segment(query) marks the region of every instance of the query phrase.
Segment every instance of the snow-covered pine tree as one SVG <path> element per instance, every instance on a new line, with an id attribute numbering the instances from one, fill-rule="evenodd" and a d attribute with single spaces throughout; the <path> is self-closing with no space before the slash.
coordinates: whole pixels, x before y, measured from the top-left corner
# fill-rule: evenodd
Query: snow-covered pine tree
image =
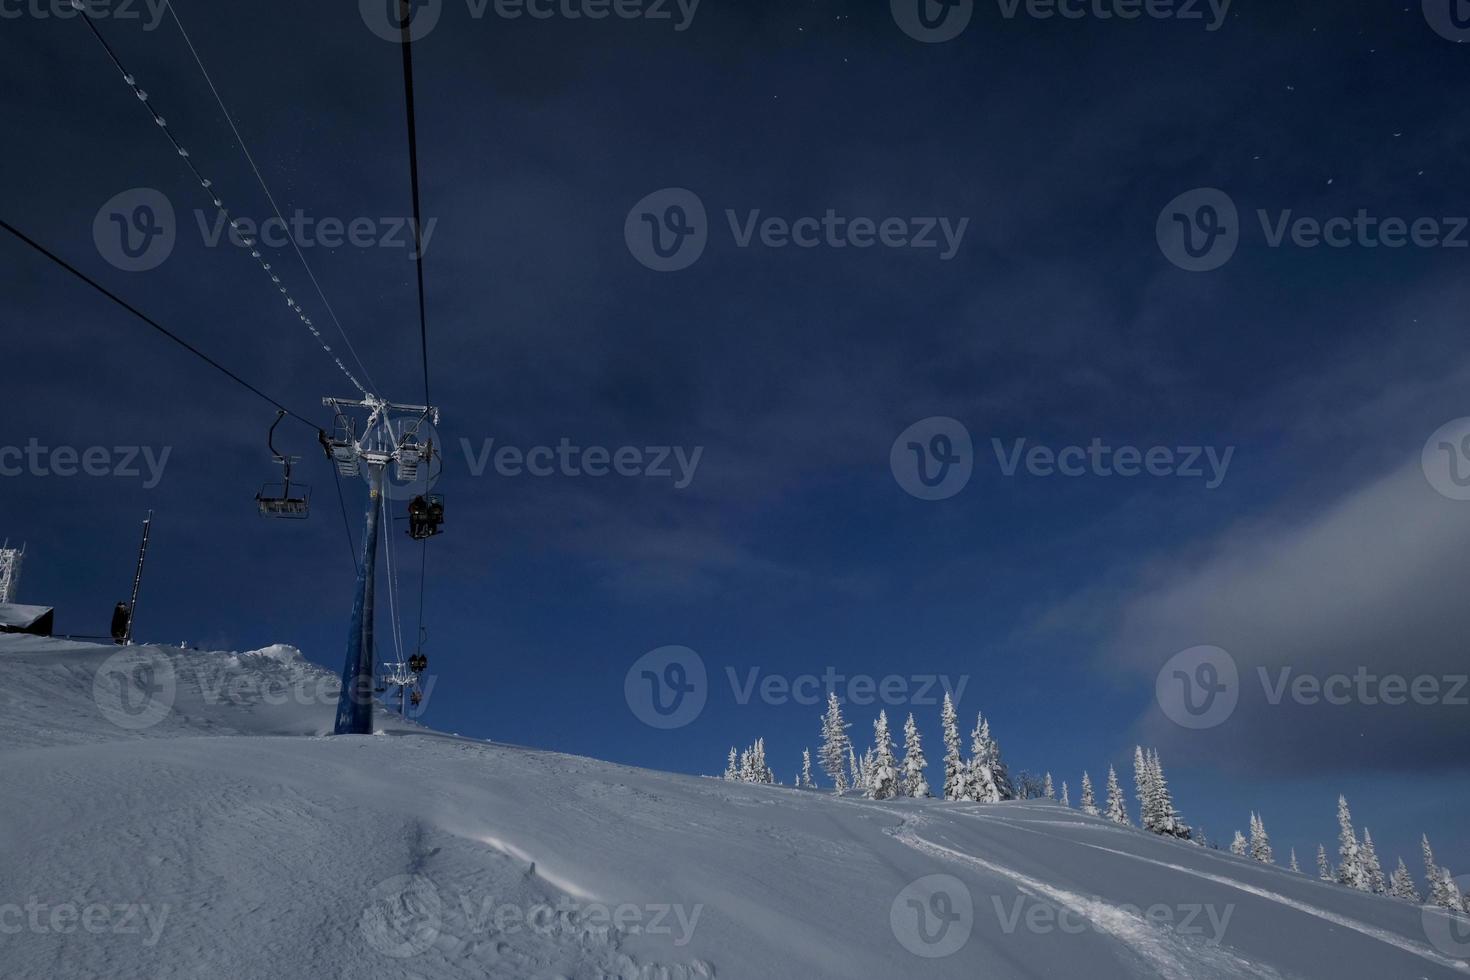
<path id="1" fill-rule="evenodd" d="M 1140 746 L 1136 746 L 1134 761 L 1135 790 L 1139 806 L 1140 825 L 1144 830 L 1154 831 L 1157 817 L 1151 770 L 1148 759 Z"/>
<path id="2" fill-rule="evenodd" d="M 1331 866 L 1328 861 L 1324 846 L 1319 843 L 1317 858 L 1318 875 L 1320 880 L 1325 881 L 1335 881 L 1335 875 Z"/>
<path id="3" fill-rule="evenodd" d="M 1386 894 L 1387 886 L 1380 862 L 1373 843 L 1369 829 L 1365 825 L 1362 844 L 1362 863 L 1367 882 L 1368 890 L 1376 894 Z"/>
<path id="4" fill-rule="evenodd" d="M 1439 907 L 1453 912 L 1460 913 L 1465 911 L 1465 900 L 1449 869 L 1440 865 L 1437 885 L 1431 891 L 1431 903 Z"/>
<path id="5" fill-rule="evenodd" d="M 1390 896 L 1419 905 L 1422 900 L 1412 876 L 1400 856 L 1395 870 L 1390 877 Z"/>
<path id="6" fill-rule="evenodd" d="M 1183 821 L 1173 804 L 1157 751 L 1153 750 L 1148 760 L 1149 779 L 1154 799 L 1155 819 L 1154 833 L 1190 841 L 1193 832 Z"/>
<path id="7" fill-rule="evenodd" d="M 1435 861 L 1431 847 L 1426 835 L 1421 835 L 1421 841 L 1427 888 L 1426 902 L 1432 905 L 1438 905 L 1440 896 L 1439 885 L 1441 879 L 1439 867 Z"/>
<path id="8" fill-rule="evenodd" d="M 1256 813 L 1252 812 L 1250 830 L 1250 851 L 1253 858 L 1260 862 L 1270 864 L 1274 863 L 1274 855 L 1263 821 Z"/>
<path id="9" fill-rule="evenodd" d="M 763 738 L 758 738 L 748 752 L 748 767 L 745 781 L 762 784 L 774 784 L 775 780 L 773 772 L 767 763 Z"/>
<path id="10" fill-rule="evenodd" d="M 1118 781 L 1115 770 L 1110 764 L 1106 789 L 1106 817 L 1113 822 L 1122 825 L 1130 825 L 1126 807 L 1126 801 Z"/>
<path id="11" fill-rule="evenodd" d="M 853 790 L 864 791 L 867 784 L 866 771 L 862 763 L 856 755 L 854 747 L 849 743 L 848 754 L 849 780 Z"/>
<path id="12" fill-rule="evenodd" d="M 992 803 L 1013 799 L 1016 795 L 1007 770 L 1001 758 L 999 747 L 991 732 L 988 721 L 981 714 L 977 716 L 977 727 L 972 733 L 972 757 L 970 761 L 967 790 L 969 798 L 982 802 Z"/>
<path id="13" fill-rule="evenodd" d="M 1244 857 L 1248 856 L 1249 849 L 1246 837 L 1240 831 L 1236 830 L 1230 848 L 1231 853 L 1236 856 Z"/>
<path id="14" fill-rule="evenodd" d="M 1338 817 L 1340 830 L 1339 847 L 1340 864 L 1337 873 L 1337 882 L 1359 890 L 1368 890 L 1368 880 L 1363 864 L 1361 848 L 1351 822 L 1351 815 L 1345 797 L 1340 795 L 1338 807 Z"/>
<path id="15" fill-rule="evenodd" d="M 1293 872 L 1299 874 L 1301 873 L 1294 847 L 1290 849 L 1289 856 L 1289 869 Z"/>
<path id="16" fill-rule="evenodd" d="M 942 718 L 943 740 L 945 748 L 944 763 L 945 776 L 943 789 L 944 799 L 950 801 L 957 801 L 966 799 L 968 795 L 968 771 L 961 754 L 961 739 L 958 727 L 957 716 L 950 694 L 946 691 L 942 707 Z"/>
<path id="17" fill-rule="evenodd" d="M 723 778 L 728 781 L 735 781 L 739 779 L 740 774 L 738 760 L 737 749 L 732 746 L 729 750 L 727 761 L 727 766 Z"/>
<path id="18" fill-rule="evenodd" d="M 1060 802 L 1063 807 L 1070 808 L 1071 804 L 1069 798 L 1068 785 L 1065 779 L 1062 783 Z"/>
<path id="19" fill-rule="evenodd" d="M 738 780 L 744 782 L 754 782 L 752 754 L 752 750 L 748 748 L 741 751 L 739 758 L 738 775 Z"/>
<path id="20" fill-rule="evenodd" d="M 799 786 L 805 789 L 810 789 L 815 788 L 811 764 L 811 753 L 809 748 L 803 750 L 803 760 Z"/>
<path id="21" fill-rule="evenodd" d="M 876 800 L 884 800 L 893 798 L 899 795 L 899 772 L 888 722 L 885 711 L 881 711 L 874 725 L 874 744 L 868 788 L 869 797 Z"/>
<path id="22" fill-rule="evenodd" d="M 932 795 L 925 774 L 927 764 L 922 745 L 922 740 L 912 713 L 910 713 L 905 723 L 904 734 L 904 747 L 905 753 L 903 762 L 902 787 L 902 795 L 918 798 L 928 798 Z"/>
<path id="23" fill-rule="evenodd" d="M 844 769 L 850 749 L 850 742 L 847 732 L 848 725 L 843 718 L 840 705 L 835 693 L 829 692 L 827 711 L 823 717 L 819 755 L 820 764 L 827 776 L 833 781 L 835 794 L 841 795 L 848 789 L 848 783 Z"/>
<path id="24" fill-rule="evenodd" d="M 1081 810 L 1086 814 L 1092 816 L 1098 816 L 1099 812 L 1096 802 L 1093 787 L 1088 773 L 1084 771 L 1082 779 L 1082 794 L 1080 804 Z"/>
<path id="25" fill-rule="evenodd" d="M 1052 776 L 1049 771 L 1044 773 L 1043 788 L 1043 797 L 1050 800 L 1055 800 L 1055 791 Z"/>

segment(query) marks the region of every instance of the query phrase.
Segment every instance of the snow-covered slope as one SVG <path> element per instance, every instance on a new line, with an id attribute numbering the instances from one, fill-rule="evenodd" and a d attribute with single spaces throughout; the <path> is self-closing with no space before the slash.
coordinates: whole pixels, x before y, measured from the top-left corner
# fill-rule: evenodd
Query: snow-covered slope
<path id="1" fill-rule="evenodd" d="M 374 737 L 322 737 L 332 721 L 332 678 L 284 647 L 243 655 L 84 645 L 0 636 L 0 661 L 9 683 L 0 697 L 0 967 L 4 978 L 438 978 L 501 977 L 960 978 L 1469 977 L 1464 955 L 1440 914 L 1121 827 L 1050 804 L 881 803 L 645 771 L 564 755 L 459 739 L 401 723 Z"/>

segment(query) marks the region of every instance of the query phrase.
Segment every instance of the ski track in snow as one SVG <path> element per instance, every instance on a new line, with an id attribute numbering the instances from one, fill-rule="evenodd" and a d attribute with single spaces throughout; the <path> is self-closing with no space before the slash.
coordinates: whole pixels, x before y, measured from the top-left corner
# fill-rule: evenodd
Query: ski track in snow
<path id="1" fill-rule="evenodd" d="M 1180 865 L 1078 840 L 1069 840 L 1066 842 L 1143 862 L 1227 886 L 1257 897 L 1263 898 L 1354 931 L 1439 965 L 1470 973 L 1470 964 L 1445 956 L 1426 946 L 1407 940 L 1388 931 L 1289 897 L 1277 892 L 1223 876 L 1196 870 Z M 994 820 L 1010 828 L 1053 839 L 1060 838 L 1004 820 Z"/>
<path id="2" fill-rule="evenodd" d="M 1224 948 L 1190 941 L 1166 928 L 1155 925 L 1131 910 L 1053 886 L 1015 870 L 919 837 L 905 825 L 893 834 L 894 839 L 924 853 L 975 867 L 1010 880 L 1024 890 L 1040 896 L 1085 918 L 1146 961 L 1166 980 L 1198 980 L 1203 977 L 1255 977 L 1261 980 L 1281 980 L 1281 975 L 1273 969 L 1243 958 Z"/>

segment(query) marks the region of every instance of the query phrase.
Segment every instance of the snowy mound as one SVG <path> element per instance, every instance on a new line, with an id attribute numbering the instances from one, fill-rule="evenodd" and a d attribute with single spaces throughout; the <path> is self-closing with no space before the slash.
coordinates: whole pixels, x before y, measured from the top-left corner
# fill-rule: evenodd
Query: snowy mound
<path id="1" fill-rule="evenodd" d="M 12 679 L 1 716 L 0 974 L 8 978 L 300 977 L 446 978 L 623 977 L 1287 978 L 1467 977 L 1466 950 L 1438 913 L 1105 822 L 1050 803 L 953 804 L 836 799 L 824 793 L 655 773 L 575 757 L 469 741 L 401 724 L 386 737 L 325 737 L 333 706 L 310 693 L 327 675 L 285 647 L 236 656 L 154 648 L 119 649 L 0 636 L 0 657 Z"/>

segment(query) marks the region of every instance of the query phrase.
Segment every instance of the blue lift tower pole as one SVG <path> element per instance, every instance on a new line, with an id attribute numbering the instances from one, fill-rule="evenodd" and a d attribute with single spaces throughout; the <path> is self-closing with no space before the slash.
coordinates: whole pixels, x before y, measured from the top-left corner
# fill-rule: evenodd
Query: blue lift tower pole
<path id="1" fill-rule="evenodd" d="M 366 513 L 365 531 L 345 660 L 341 677 L 341 692 L 335 721 L 334 734 L 372 734 L 373 677 L 375 656 L 374 633 L 374 604 L 375 572 L 382 501 L 383 467 L 369 466 L 369 501 Z"/>
<path id="2" fill-rule="evenodd" d="M 432 458 L 434 451 L 431 438 L 423 430 L 426 423 L 438 424 L 439 411 L 431 406 L 397 405 L 368 394 L 360 399 L 324 398 L 323 404 L 334 409 L 338 418 L 333 437 L 326 441 L 327 452 L 342 477 L 366 476 L 369 490 L 361 557 L 333 734 L 371 735 L 373 731 L 373 701 L 375 689 L 374 603 L 376 561 L 384 508 L 387 467 L 393 465 L 395 479 L 411 483 L 417 476 L 420 464 Z M 366 412 L 366 420 L 359 435 L 355 413 Z"/>

